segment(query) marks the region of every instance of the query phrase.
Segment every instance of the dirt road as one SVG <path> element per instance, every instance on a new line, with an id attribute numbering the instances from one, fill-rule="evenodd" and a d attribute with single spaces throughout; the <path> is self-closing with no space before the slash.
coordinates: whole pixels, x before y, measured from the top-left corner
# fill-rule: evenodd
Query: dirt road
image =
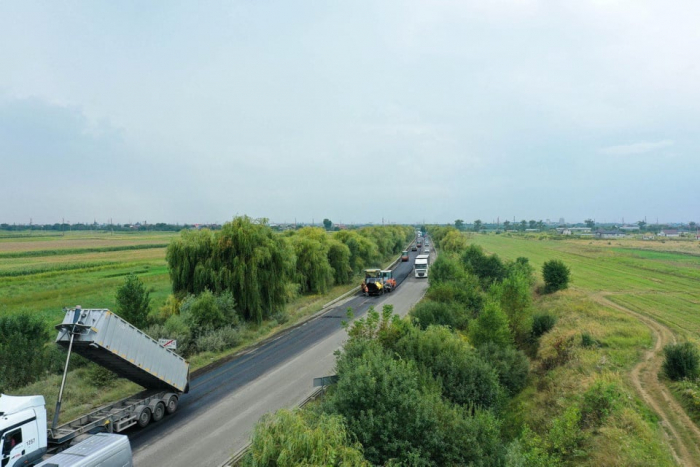
<path id="1" fill-rule="evenodd" d="M 652 331 L 655 343 L 653 348 L 646 351 L 641 361 L 633 369 L 630 376 L 633 385 L 646 404 L 654 410 L 660 418 L 663 429 L 667 436 L 667 441 L 671 448 L 674 456 L 679 465 L 691 467 L 700 467 L 700 430 L 688 416 L 664 384 L 659 381 L 658 376 L 663 363 L 663 347 L 676 342 L 675 336 L 669 328 L 648 317 L 610 301 L 605 293 L 590 295 L 593 300 L 602 305 L 616 309 L 633 316 L 641 321 Z"/>

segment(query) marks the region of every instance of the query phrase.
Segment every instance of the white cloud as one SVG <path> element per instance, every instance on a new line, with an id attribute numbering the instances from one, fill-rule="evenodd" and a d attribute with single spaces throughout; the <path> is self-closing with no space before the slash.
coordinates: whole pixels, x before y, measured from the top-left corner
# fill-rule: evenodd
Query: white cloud
<path id="1" fill-rule="evenodd" d="M 674 145 L 676 143 L 672 140 L 664 140 L 656 142 L 649 142 L 645 141 L 629 144 L 618 145 L 602 148 L 599 152 L 602 154 L 618 156 L 634 155 L 647 153 Z"/>

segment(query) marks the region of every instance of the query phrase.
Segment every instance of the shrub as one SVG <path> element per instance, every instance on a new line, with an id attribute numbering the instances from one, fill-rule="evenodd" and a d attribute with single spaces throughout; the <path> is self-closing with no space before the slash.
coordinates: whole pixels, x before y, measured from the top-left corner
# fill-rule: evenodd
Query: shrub
<path id="1" fill-rule="evenodd" d="M 441 325 L 456 329 L 462 330 L 466 329 L 469 321 L 466 313 L 460 306 L 455 303 L 443 303 L 429 300 L 419 302 L 413 309 L 411 313 L 415 321 L 421 329 L 425 329 L 432 325 Z"/>
<path id="2" fill-rule="evenodd" d="M 502 348 L 493 343 L 489 342 L 479 347 L 478 352 L 482 360 L 488 363 L 495 371 L 498 377 L 499 382 L 509 394 L 512 396 L 520 392 L 526 385 L 530 367 L 530 363 L 528 359 L 522 351 L 511 348 Z"/>
<path id="3" fill-rule="evenodd" d="M 524 273 L 518 270 L 513 270 L 502 282 L 492 285 L 489 292 L 494 299 L 499 301 L 509 320 L 510 329 L 519 342 L 525 341 L 531 326 L 532 299 L 529 279 Z"/>
<path id="4" fill-rule="evenodd" d="M 242 341 L 242 329 L 229 326 L 227 326 L 222 328 L 210 330 L 200 337 L 197 341 L 197 349 L 201 352 L 208 351 L 215 352 L 219 352 L 238 346 Z"/>
<path id="5" fill-rule="evenodd" d="M 548 434 L 548 438 L 552 451 L 565 458 L 577 454 L 582 443 L 585 439 L 585 434 L 580 430 L 581 414 L 579 409 L 575 404 L 566 409 L 561 416 L 554 419 Z"/>
<path id="6" fill-rule="evenodd" d="M 362 446 L 358 443 L 352 443 L 343 418 L 338 415 L 322 414 L 318 416 L 304 411 L 290 411 L 284 408 L 273 415 L 267 414 L 256 424 L 249 450 L 242 462 L 243 467 L 257 467 L 279 465 L 363 466 L 370 465 L 363 459 Z"/>
<path id="7" fill-rule="evenodd" d="M 115 373 L 108 369 L 100 365 L 91 363 L 88 367 L 87 372 L 88 380 L 90 384 L 94 386 L 99 388 L 103 388 L 108 386 L 118 379 L 118 377 Z"/>
<path id="8" fill-rule="evenodd" d="M 513 345 L 513 336 L 509 327 L 508 317 L 503 311 L 498 303 L 494 301 L 488 301 L 478 318 L 469 323 L 469 339 L 476 348 L 488 342 L 492 342 L 501 347 L 507 347 Z"/>
<path id="9" fill-rule="evenodd" d="M 370 341 L 364 338 L 355 338 L 349 342 L 337 362 L 338 382 L 324 402 L 326 408 L 345 417 L 348 429 L 364 447 L 366 459 L 376 465 L 384 465 L 391 461 L 393 465 L 499 465 L 503 463 L 504 450 L 500 442 L 498 421 L 491 413 L 476 411 L 472 417 L 466 409 L 451 405 L 442 400 L 434 384 L 426 384 L 413 360 L 396 360 L 375 341 Z"/>
<path id="10" fill-rule="evenodd" d="M 668 345 L 664 348 L 665 360 L 663 366 L 664 371 L 669 378 L 675 381 L 686 379 L 696 379 L 699 375 L 700 357 L 696 348 L 693 344 L 689 342 Z"/>
<path id="11" fill-rule="evenodd" d="M 482 287 L 486 288 L 495 282 L 498 282 L 506 276 L 506 267 L 497 255 L 487 256 L 481 247 L 476 245 L 470 245 L 464 252 L 461 257 L 462 262 L 466 270 L 476 275 L 481 281 Z"/>
<path id="12" fill-rule="evenodd" d="M 550 331 L 555 325 L 557 320 L 554 316 L 547 314 L 538 314 L 533 317 L 532 328 L 531 334 L 533 338 L 538 338 L 544 334 Z"/>
<path id="13" fill-rule="evenodd" d="M 431 285 L 426 294 L 427 299 L 445 303 L 451 302 L 456 303 L 467 312 L 471 317 L 476 317 L 483 308 L 484 302 L 484 296 L 481 291 L 478 279 L 472 275 L 465 275 L 464 279 L 459 280 L 447 281 Z"/>
<path id="14" fill-rule="evenodd" d="M 441 254 L 430 267 L 429 281 L 431 286 L 434 286 L 445 282 L 462 280 L 466 278 L 467 274 L 459 260 L 447 254 Z"/>
<path id="15" fill-rule="evenodd" d="M 581 425 L 589 427 L 595 427 L 600 426 L 605 419 L 614 411 L 618 404 L 621 394 L 615 383 L 599 381 L 593 385 L 584 393 L 581 408 Z"/>
<path id="16" fill-rule="evenodd" d="M 561 290 L 566 289 L 570 280 L 570 269 L 560 260 L 550 260 L 543 264 L 542 272 L 545 283 L 545 293 L 552 293 Z"/>
<path id="17" fill-rule="evenodd" d="M 410 359 L 416 362 L 442 384 L 442 396 L 458 404 L 486 408 L 494 407 L 498 401 L 501 391 L 496 371 L 473 350 L 461 338 L 444 327 L 438 326 L 433 326 L 424 331 L 414 328 L 397 342 L 395 352 L 403 358 Z"/>

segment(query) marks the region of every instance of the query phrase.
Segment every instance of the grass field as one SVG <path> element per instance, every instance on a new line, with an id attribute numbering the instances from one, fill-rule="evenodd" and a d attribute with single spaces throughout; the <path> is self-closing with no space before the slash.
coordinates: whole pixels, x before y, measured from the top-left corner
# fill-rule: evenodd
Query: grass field
<path id="1" fill-rule="evenodd" d="M 42 315 L 50 324 L 62 321 L 64 307 L 80 306 L 99 308 L 114 308 L 116 290 L 123 282 L 124 275 L 134 272 L 153 290 L 152 296 L 154 308 L 161 306 L 170 292 L 170 284 L 165 257 L 166 246 L 177 233 L 166 233 L 154 232 L 110 234 L 106 232 L 68 232 L 64 235 L 12 234 L 5 232 L 0 235 L 0 315 L 25 310 Z"/>
<path id="2" fill-rule="evenodd" d="M 632 310 L 649 316 L 669 326 L 683 338 L 700 341 L 700 254 L 700 242 L 657 242 L 641 241 L 632 239 L 598 240 L 540 240 L 535 237 L 512 237 L 496 235 L 472 235 L 470 241 L 483 246 L 489 252 L 496 253 L 505 259 L 514 259 L 519 256 L 527 256 L 539 272 L 543 263 L 550 259 L 561 259 L 570 267 L 573 279 L 572 288 L 594 293 L 607 293 L 610 300 Z"/>

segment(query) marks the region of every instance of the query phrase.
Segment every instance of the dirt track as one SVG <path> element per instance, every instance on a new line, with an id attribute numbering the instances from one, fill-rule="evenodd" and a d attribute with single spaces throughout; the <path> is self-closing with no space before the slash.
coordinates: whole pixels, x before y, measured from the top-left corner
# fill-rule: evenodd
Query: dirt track
<path id="1" fill-rule="evenodd" d="M 646 404 L 654 410 L 660 418 L 662 427 L 667 436 L 667 441 L 671 448 L 674 456 L 679 465 L 700 467 L 700 430 L 687 415 L 684 410 L 674 398 L 666 386 L 658 380 L 658 375 L 663 363 L 663 349 L 667 344 L 676 343 L 676 338 L 670 329 L 648 317 L 617 304 L 607 299 L 605 293 L 599 293 L 591 296 L 593 300 L 602 305 L 616 309 L 633 316 L 641 321 L 652 331 L 655 343 L 653 349 L 646 351 L 641 361 L 633 369 L 630 376 L 633 385 Z"/>

